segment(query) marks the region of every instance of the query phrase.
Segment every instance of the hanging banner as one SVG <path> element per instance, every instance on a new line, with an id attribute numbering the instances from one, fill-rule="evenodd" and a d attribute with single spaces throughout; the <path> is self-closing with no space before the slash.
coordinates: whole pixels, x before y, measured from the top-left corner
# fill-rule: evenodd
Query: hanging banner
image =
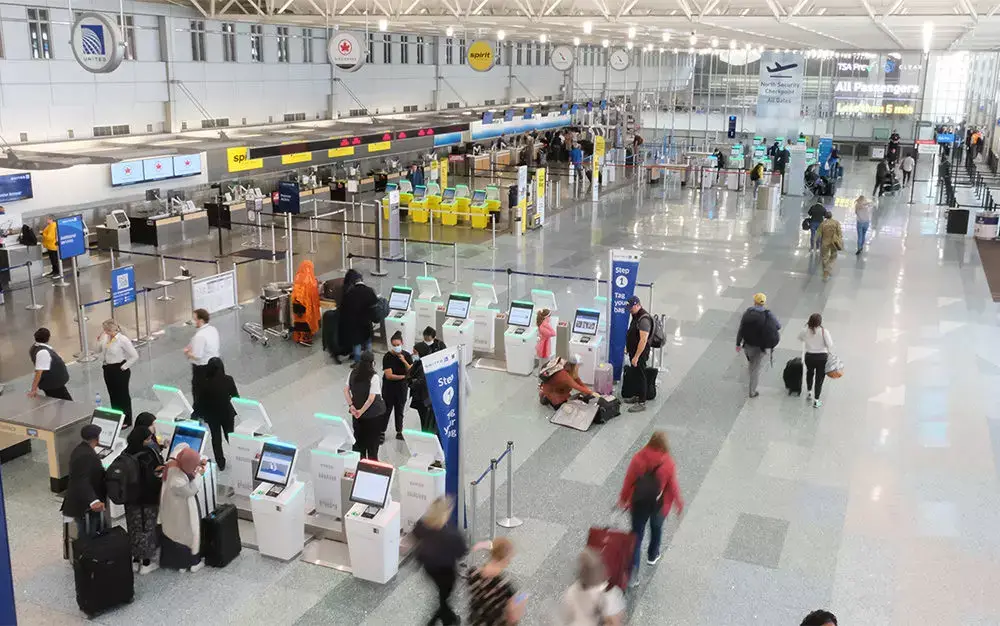
<path id="1" fill-rule="evenodd" d="M 431 400 L 440 438 L 445 455 L 446 480 L 445 480 L 446 494 L 452 497 L 457 504 L 452 519 L 452 524 L 457 524 L 457 511 L 463 508 L 464 502 L 462 495 L 461 469 L 460 464 L 461 455 L 459 434 L 460 418 L 460 397 L 463 392 L 461 381 L 459 350 L 456 346 L 430 354 L 422 359 L 426 382 Z"/>
<path id="2" fill-rule="evenodd" d="M 801 54 L 773 52 L 763 52 L 760 61 L 760 81 L 758 94 L 756 132 L 766 137 L 798 137 L 801 118 L 801 106 L 805 60 Z"/>
<path id="3" fill-rule="evenodd" d="M 602 136 L 595 136 L 594 147 L 592 162 L 592 201 L 599 201 L 600 164 L 605 154 L 605 138 Z"/>
<path id="4" fill-rule="evenodd" d="M 516 213 L 517 217 L 520 221 L 520 228 L 518 232 L 522 233 L 526 231 L 527 221 L 526 217 L 527 197 L 527 165 L 518 166 L 517 175 L 517 209 Z"/>
<path id="5" fill-rule="evenodd" d="M 447 157 L 440 160 L 439 172 L 440 182 L 440 186 L 442 190 L 447 188 L 448 186 L 449 162 Z"/>
<path id="6" fill-rule="evenodd" d="M 536 216 L 538 227 L 544 224 L 545 212 L 546 172 L 546 168 L 540 168 L 536 170 L 536 196 L 535 200 Z"/>
<path id="7" fill-rule="evenodd" d="M 820 164 L 820 169 L 825 173 L 830 174 L 828 161 L 832 152 L 833 139 L 832 135 L 821 135 L 819 139 L 818 150 L 818 161 Z"/>
<path id="8" fill-rule="evenodd" d="M 632 317 L 626 301 L 634 295 L 641 252 L 633 250 L 618 250 L 609 251 L 610 281 L 610 318 L 611 322 L 609 336 L 609 363 L 613 366 L 614 380 L 620 380 L 626 344 L 626 334 Z"/>

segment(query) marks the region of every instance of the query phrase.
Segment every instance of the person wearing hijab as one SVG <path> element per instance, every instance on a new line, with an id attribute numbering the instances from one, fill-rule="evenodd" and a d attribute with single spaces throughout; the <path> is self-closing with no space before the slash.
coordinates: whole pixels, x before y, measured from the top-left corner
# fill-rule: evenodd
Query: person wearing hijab
<path id="1" fill-rule="evenodd" d="M 157 525 L 162 482 L 161 477 L 164 464 L 154 430 L 155 415 L 144 411 L 136 417 L 135 424 L 128 436 L 124 454 L 129 454 L 136 460 L 139 470 L 139 489 L 133 502 L 124 504 L 127 529 L 130 541 L 134 567 L 140 575 L 145 575 L 159 568 L 158 564 L 152 561 L 159 547 Z"/>
<path id="2" fill-rule="evenodd" d="M 301 263 L 296 275 L 291 296 L 292 301 L 293 329 L 293 340 L 302 345 L 308 346 L 312 345 L 312 338 L 319 328 L 320 311 L 319 304 L 319 286 L 315 274 L 313 261 L 306 260 Z"/>
<path id="3" fill-rule="evenodd" d="M 199 489 L 197 479 L 205 472 L 205 466 L 198 453 L 183 443 L 165 466 L 162 477 L 163 483 L 160 502 L 159 520 L 162 527 L 160 567 L 185 571 L 196 572 L 204 566 L 204 561 L 200 557 L 200 519 L 196 499 Z"/>
<path id="4" fill-rule="evenodd" d="M 232 376 L 226 374 L 223 361 L 218 357 L 213 357 L 207 364 L 204 378 L 200 383 L 200 390 L 193 406 L 195 416 L 204 421 L 210 429 L 214 459 L 221 471 L 225 471 L 226 463 L 222 442 L 223 436 L 228 443 L 229 435 L 234 429 L 235 409 L 230 400 L 240 396 Z"/>

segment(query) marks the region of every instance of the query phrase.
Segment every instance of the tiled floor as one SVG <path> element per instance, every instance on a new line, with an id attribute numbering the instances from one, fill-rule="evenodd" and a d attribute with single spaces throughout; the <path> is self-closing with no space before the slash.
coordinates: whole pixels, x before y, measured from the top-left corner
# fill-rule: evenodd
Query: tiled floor
<path id="1" fill-rule="evenodd" d="M 942 210 L 892 197 L 881 200 L 866 254 L 840 256 L 832 281 L 823 284 L 799 226 L 804 200 L 786 197 L 778 217 L 755 210 L 742 194 L 715 190 L 699 196 L 669 184 L 606 194 L 600 204 L 576 205 L 554 216 L 543 230 L 463 254 L 460 284 L 494 280 L 502 305 L 507 300 L 505 276 L 493 267 L 592 277 L 612 245 L 642 249 L 641 282 L 654 282 L 652 310 L 672 317 L 657 401 L 647 413 L 627 415 L 584 433 L 549 426 L 546 411 L 531 400 L 535 380 L 474 368 L 466 447 L 468 468 L 483 468 L 509 438 L 515 441 L 516 512 L 526 523 L 511 533 L 519 549 L 512 568 L 519 585 L 531 592 L 526 624 L 549 624 L 552 607 L 570 581 L 589 526 L 622 523 L 610 513 L 629 457 L 658 428 L 668 432 L 688 506 L 682 519 L 671 518 L 665 528 L 666 554 L 656 569 L 643 566 L 639 588 L 629 592 L 630 623 L 678 625 L 795 624 L 814 607 L 829 607 L 845 625 L 1000 624 L 1000 490 L 1000 415 L 993 390 L 1000 379 L 1000 329 L 972 240 L 943 235 Z M 410 625 L 424 623 L 431 603 L 430 585 L 411 563 L 387 586 L 363 583 L 337 572 L 298 562 L 283 564 L 247 551 L 231 566 L 186 577 L 161 571 L 137 581 L 138 602 L 94 621 L 105 624 L 238 623 Z M 278 435 L 308 448 L 320 437 L 312 412 L 343 413 L 341 388 L 348 369 L 332 365 L 322 353 L 282 343 L 263 349 L 240 336 L 239 321 L 258 315 L 250 308 L 218 317 L 225 358 L 243 394 L 267 405 Z M 19 613 L 27 624 L 79 623 L 68 566 L 60 559 L 58 501 L 47 493 L 42 449 L 4 466 Z M 847 370 L 842 380 L 827 380 L 822 409 L 783 392 L 780 367 L 801 350 L 793 336 L 812 312 L 821 312 Z M 747 400 L 745 364 L 733 349 L 739 315 L 754 292 L 763 291 L 787 332 L 764 375 L 759 399 Z M 138 407 L 152 406 L 151 383 L 188 385 L 188 370 L 179 352 L 192 331 L 172 326 L 165 337 L 145 349 L 132 383 Z M 562 315 L 593 302 L 594 282 L 514 276 L 510 296 L 523 297 L 535 286 L 556 291 Z M 848 250 L 854 242 L 853 197 L 871 183 L 871 166 L 851 167 L 833 210 L 844 226 Z M 72 392 L 85 399 L 103 387 L 96 367 L 73 366 Z M 381 291 L 402 280 L 395 265 L 389 278 L 370 280 Z M 398 463 L 405 451 L 393 440 L 385 448 L 389 459 Z M 450 268 L 440 268 L 442 289 L 452 288 Z M 486 509 L 480 506 L 479 534 L 487 532 Z M 23 378 L 8 393 L 23 392 Z"/>

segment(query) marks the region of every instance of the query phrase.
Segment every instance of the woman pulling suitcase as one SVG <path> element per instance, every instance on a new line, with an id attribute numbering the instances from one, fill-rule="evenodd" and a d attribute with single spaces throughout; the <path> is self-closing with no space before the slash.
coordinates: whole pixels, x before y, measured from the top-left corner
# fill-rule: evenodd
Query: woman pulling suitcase
<path id="1" fill-rule="evenodd" d="M 818 408 L 822 406 L 820 398 L 830 352 L 833 346 L 833 340 L 829 333 L 822 325 L 822 318 L 820 314 L 814 313 L 809 317 L 806 328 L 800 331 L 798 338 L 804 345 L 804 363 L 806 370 L 807 401 L 811 400 L 814 408 Z"/>

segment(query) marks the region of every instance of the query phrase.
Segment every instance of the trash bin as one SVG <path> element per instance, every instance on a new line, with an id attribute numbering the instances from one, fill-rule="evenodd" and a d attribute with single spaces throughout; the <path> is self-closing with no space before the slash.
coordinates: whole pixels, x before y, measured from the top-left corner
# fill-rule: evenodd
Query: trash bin
<path id="1" fill-rule="evenodd" d="M 1000 233 L 1000 214 L 994 211 L 979 211 L 976 215 L 974 231 L 974 237 L 978 239 L 996 239 Z"/>
<path id="2" fill-rule="evenodd" d="M 964 235 L 968 234 L 968 227 L 970 212 L 968 209 L 952 208 L 947 211 L 946 234 L 959 234 Z"/>
<path id="3" fill-rule="evenodd" d="M 756 209 L 763 211 L 776 211 L 778 208 L 778 204 L 780 196 L 777 184 L 762 184 L 758 190 L 756 201 Z"/>

